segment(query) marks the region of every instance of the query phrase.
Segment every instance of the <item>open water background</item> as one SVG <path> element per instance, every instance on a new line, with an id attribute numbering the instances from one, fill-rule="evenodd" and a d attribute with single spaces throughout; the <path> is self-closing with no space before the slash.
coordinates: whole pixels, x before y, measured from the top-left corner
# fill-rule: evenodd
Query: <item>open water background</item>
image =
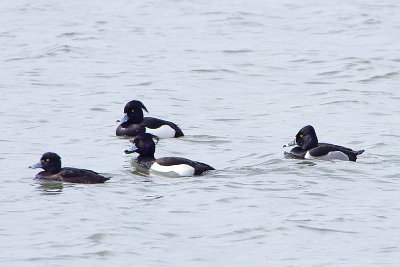
<path id="1" fill-rule="evenodd" d="M 93 1 L 5 0 L 0 2 L 0 128 L 0 266 L 13 266 L 171 266 L 398 266 L 400 259 L 400 175 L 399 132 L 400 2 L 392 0 L 308 1 L 226 1 Z M 125 102 L 140 99 L 149 109 L 149 115 L 173 121 L 181 126 L 186 136 L 179 139 L 162 139 L 157 146 L 156 156 L 181 156 L 208 163 L 218 170 L 206 175 L 192 178 L 167 178 L 153 174 L 147 176 L 136 172 L 131 164 L 132 156 L 122 153 L 130 144 L 128 139 L 115 137 L 116 119 L 121 118 Z M 309 123 L 315 127 L 320 141 L 366 150 L 357 163 L 348 162 L 302 161 L 284 159 L 282 145 L 292 141 L 298 130 Z M 109 182 L 99 185 L 44 183 L 32 179 L 38 171 L 26 168 L 48 151 L 58 152 L 66 166 L 92 169 L 112 178 Z"/>

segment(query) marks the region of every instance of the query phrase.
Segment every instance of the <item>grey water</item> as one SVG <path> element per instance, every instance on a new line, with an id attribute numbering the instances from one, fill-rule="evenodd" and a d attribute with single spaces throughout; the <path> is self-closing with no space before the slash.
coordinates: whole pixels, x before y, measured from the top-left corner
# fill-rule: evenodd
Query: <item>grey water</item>
<path id="1" fill-rule="evenodd" d="M 139 1 L 49 1 L 5 0 L 0 2 L 0 126 L 0 266 L 11 266 L 149 266 L 398 266 L 400 259 L 400 156 L 399 152 L 400 108 L 399 74 L 400 62 L 400 3 L 394 0 L 304 1 L 236 1 L 161 0 Z M 149 116 L 170 120 L 180 125 L 186 136 L 178 139 L 163 139 L 157 144 L 156 157 L 180 156 L 210 164 L 217 170 L 198 177 L 172 178 L 138 172 L 132 165 L 133 156 L 122 153 L 130 145 L 129 138 L 115 137 L 116 121 L 121 117 L 125 103 L 134 99 L 141 100 L 149 110 Z M 315 127 L 319 140 L 365 151 L 356 162 L 284 160 L 282 146 L 292 140 L 299 129 L 309 123 Z M 98 185 L 47 183 L 34 180 L 37 170 L 27 169 L 47 151 L 59 153 L 65 166 L 91 169 L 111 178 L 107 183 Z"/>

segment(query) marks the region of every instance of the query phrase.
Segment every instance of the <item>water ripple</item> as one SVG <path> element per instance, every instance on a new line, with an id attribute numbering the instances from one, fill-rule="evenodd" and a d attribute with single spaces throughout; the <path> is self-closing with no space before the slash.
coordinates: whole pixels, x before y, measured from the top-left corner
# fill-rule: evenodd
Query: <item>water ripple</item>
<path id="1" fill-rule="evenodd" d="M 368 83 L 373 82 L 381 80 L 392 79 L 398 76 L 399 74 L 398 70 L 397 72 L 390 72 L 383 75 L 376 75 L 371 77 L 367 79 L 360 80 L 357 82 Z"/>
<path id="2" fill-rule="evenodd" d="M 334 229 L 324 228 L 313 227 L 301 225 L 296 226 L 307 230 L 318 231 L 316 232 L 326 233 L 331 232 L 336 233 L 353 234 L 358 234 L 358 232 L 352 231 L 347 231 Z"/>

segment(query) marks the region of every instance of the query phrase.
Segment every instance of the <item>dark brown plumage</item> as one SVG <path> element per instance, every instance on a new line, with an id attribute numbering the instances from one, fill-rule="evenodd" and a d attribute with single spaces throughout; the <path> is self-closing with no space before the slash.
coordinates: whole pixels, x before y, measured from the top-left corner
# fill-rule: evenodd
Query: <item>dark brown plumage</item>
<path id="1" fill-rule="evenodd" d="M 36 178 L 41 179 L 57 181 L 64 182 L 77 183 L 90 184 L 99 183 L 103 183 L 110 179 L 105 177 L 93 171 L 84 169 L 70 168 L 69 167 L 61 168 L 61 159 L 59 155 L 52 152 L 48 152 L 43 154 L 41 158 L 40 162 L 34 165 L 30 166 L 30 168 L 42 168 L 45 170 L 40 172 L 36 175 Z"/>

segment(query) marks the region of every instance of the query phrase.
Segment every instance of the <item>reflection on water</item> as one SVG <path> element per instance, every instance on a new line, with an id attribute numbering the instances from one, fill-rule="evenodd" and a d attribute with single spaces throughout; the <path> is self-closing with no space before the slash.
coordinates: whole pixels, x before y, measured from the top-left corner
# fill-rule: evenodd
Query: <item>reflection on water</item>
<path id="1" fill-rule="evenodd" d="M 64 188 L 64 184 L 62 182 L 50 181 L 38 181 L 38 185 L 36 189 L 36 190 L 40 191 L 42 195 L 56 195 L 61 194 Z"/>
<path id="2" fill-rule="evenodd" d="M 149 170 L 141 166 L 136 159 L 137 158 L 133 158 L 132 160 L 131 158 L 131 165 L 133 168 L 130 172 L 135 175 L 138 175 L 143 177 L 147 177 L 149 174 Z"/>
<path id="3" fill-rule="evenodd" d="M 316 160 L 312 161 L 308 161 L 310 160 L 307 161 L 303 161 L 297 162 L 294 164 L 300 165 L 313 166 L 317 165 Z"/>

